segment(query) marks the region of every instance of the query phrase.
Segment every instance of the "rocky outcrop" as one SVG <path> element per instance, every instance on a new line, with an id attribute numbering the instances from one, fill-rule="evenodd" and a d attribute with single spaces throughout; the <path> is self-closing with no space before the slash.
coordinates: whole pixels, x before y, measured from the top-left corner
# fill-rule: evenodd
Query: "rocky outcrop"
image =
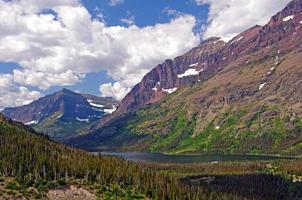
<path id="1" fill-rule="evenodd" d="M 184 55 L 176 58 L 173 60 L 167 60 L 163 63 L 157 66 L 147 74 L 144 77 L 141 82 L 132 89 L 121 102 L 116 113 L 122 113 L 132 111 L 151 103 L 159 101 L 167 95 L 177 91 L 177 89 L 183 86 L 188 86 L 190 85 L 206 79 L 217 71 L 215 63 L 221 57 L 216 52 L 226 44 L 218 38 L 211 38 L 190 51 Z"/>
<path id="2" fill-rule="evenodd" d="M 71 185 L 72 186 L 68 186 L 56 189 L 49 190 L 46 194 L 46 197 L 51 200 L 83 200 L 81 199 L 90 200 L 96 200 L 97 198 L 98 197 L 87 190 L 83 189 L 84 188 L 79 188 L 75 186 Z"/>

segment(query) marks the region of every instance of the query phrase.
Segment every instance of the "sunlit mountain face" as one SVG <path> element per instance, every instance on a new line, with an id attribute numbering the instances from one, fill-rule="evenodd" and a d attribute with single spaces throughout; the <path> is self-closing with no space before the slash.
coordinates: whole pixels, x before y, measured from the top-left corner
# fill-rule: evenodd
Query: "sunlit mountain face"
<path id="1" fill-rule="evenodd" d="M 60 199 L 77 200 L 115 199 L 216 200 L 302 200 L 302 194 L 302 0 L 184 0 L 180 1 L 166 0 L 0 0 L 0 199 L 43 199 L 56 200 Z"/>
<path id="2" fill-rule="evenodd" d="M 41 97 L 58 91 L 66 87 L 71 90 L 103 97 L 111 97 L 120 100 L 156 65 L 167 59 L 173 58 L 183 54 L 199 44 L 203 40 L 212 37 L 220 37 L 225 40 L 229 40 L 238 33 L 256 24 L 264 25 L 272 15 L 283 8 L 290 0 L 284 0 L 271 3 L 271 0 L 257 1 L 247 5 L 241 2 L 185 0 L 187 1 L 159 0 L 155 3 L 151 0 L 142 1 L 136 0 L 109 0 L 99 1 L 95 0 L 37 1 L 0 1 L 0 10 L 3 15 L 0 20 L 1 34 L 0 47 L 1 51 L 0 64 L 1 95 L 0 108 L 19 106 L 27 104 Z M 242 18 L 242 13 L 246 14 L 247 18 Z"/>
<path id="3" fill-rule="evenodd" d="M 126 96 L 120 103 L 116 112 L 105 117 L 90 129 L 89 134 L 75 138 L 66 143 L 84 148 L 113 148 L 126 151 L 156 151 L 170 153 L 218 153 L 216 152 L 243 154 L 270 154 L 301 155 L 301 147 L 301 85 L 301 26 L 302 14 L 301 1 L 292 1 L 282 10 L 270 18 L 264 26 L 253 26 L 242 32 L 226 43 L 220 38 L 214 37 L 204 41 L 186 53 L 173 59 L 168 59 L 162 63 L 155 66 Z"/>

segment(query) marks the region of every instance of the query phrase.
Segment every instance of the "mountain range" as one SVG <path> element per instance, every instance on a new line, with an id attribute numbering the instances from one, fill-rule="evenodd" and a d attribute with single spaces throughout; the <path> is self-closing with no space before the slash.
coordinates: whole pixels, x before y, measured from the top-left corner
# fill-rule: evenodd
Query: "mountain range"
<path id="1" fill-rule="evenodd" d="M 302 155 L 302 11 L 302 0 L 293 0 L 281 11 L 272 17 L 266 25 L 262 26 L 256 25 L 241 33 L 228 42 L 224 42 L 220 38 L 214 37 L 201 42 L 198 46 L 181 56 L 167 60 L 153 68 L 126 96 L 118 105 L 115 100 L 76 93 L 65 89 L 54 94 L 42 98 L 28 105 L 15 108 L 6 108 L 2 113 L 8 117 L 31 126 L 36 130 L 47 134 L 54 139 L 61 140 L 69 145 L 93 151 L 98 150 L 149 151 L 176 153 L 226 153 Z"/>
<path id="2" fill-rule="evenodd" d="M 293 155 L 302 153 L 302 59 L 302 0 L 293 0 L 280 12 L 273 16 L 265 26 L 255 26 L 241 33 L 226 43 L 218 38 L 211 38 L 205 41 L 187 53 L 172 60 L 167 60 L 150 71 L 127 95 L 120 103 L 117 111 L 90 127 L 90 133 L 71 140 L 66 143 L 79 147 L 100 150 L 156 151 L 174 153 L 189 153 L 193 152 L 212 153 L 282 154 Z"/>

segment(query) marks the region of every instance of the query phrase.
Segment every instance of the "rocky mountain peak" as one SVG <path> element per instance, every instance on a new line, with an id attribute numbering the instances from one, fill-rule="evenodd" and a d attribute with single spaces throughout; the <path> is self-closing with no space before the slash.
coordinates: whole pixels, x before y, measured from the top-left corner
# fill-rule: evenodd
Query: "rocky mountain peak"
<path id="1" fill-rule="evenodd" d="M 73 91 L 66 88 L 61 89 L 63 90 L 57 92 L 57 93 L 66 94 L 77 94 L 77 93 Z"/>
<path id="2" fill-rule="evenodd" d="M 294 0 L 292 1 L 279 13 L 287 15 L 290 14 L 298 14 L 302 12 L 302 0 Z"/>
<path id="3" fill-rule="evenodd" d="M 292 20 L 296 17 L 300 18 L 302 14 L 302 0 L 294 0 L 287 4 L 287 5 L 283 10 L 279 12 L 275 15 L 272 17 L 270 22 L 273 23 L 284 22 Z"/>

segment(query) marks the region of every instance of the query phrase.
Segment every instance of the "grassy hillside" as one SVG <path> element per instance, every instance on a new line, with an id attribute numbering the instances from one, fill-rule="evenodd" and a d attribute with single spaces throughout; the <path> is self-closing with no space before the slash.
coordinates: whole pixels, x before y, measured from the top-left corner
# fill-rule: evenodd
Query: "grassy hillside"
<path id="1" fill-rule="evenodd" d="M 58 118 L 63 114 L 57 112 L 42 121 L 33 127 L 37 132 L 42 133 L 46 133 L 47 135 L 48 136 L 54 140 L 58 141 L 69 138 L 70 137 L 74 137 L 78 135 L 81 135 L 81 130 L 92 124 L 98 120 L 96 119 L 92 120 L 88 122 L 84 121 L 82 122 L 74 119 L 69 121 L 63 121 Z"/>

